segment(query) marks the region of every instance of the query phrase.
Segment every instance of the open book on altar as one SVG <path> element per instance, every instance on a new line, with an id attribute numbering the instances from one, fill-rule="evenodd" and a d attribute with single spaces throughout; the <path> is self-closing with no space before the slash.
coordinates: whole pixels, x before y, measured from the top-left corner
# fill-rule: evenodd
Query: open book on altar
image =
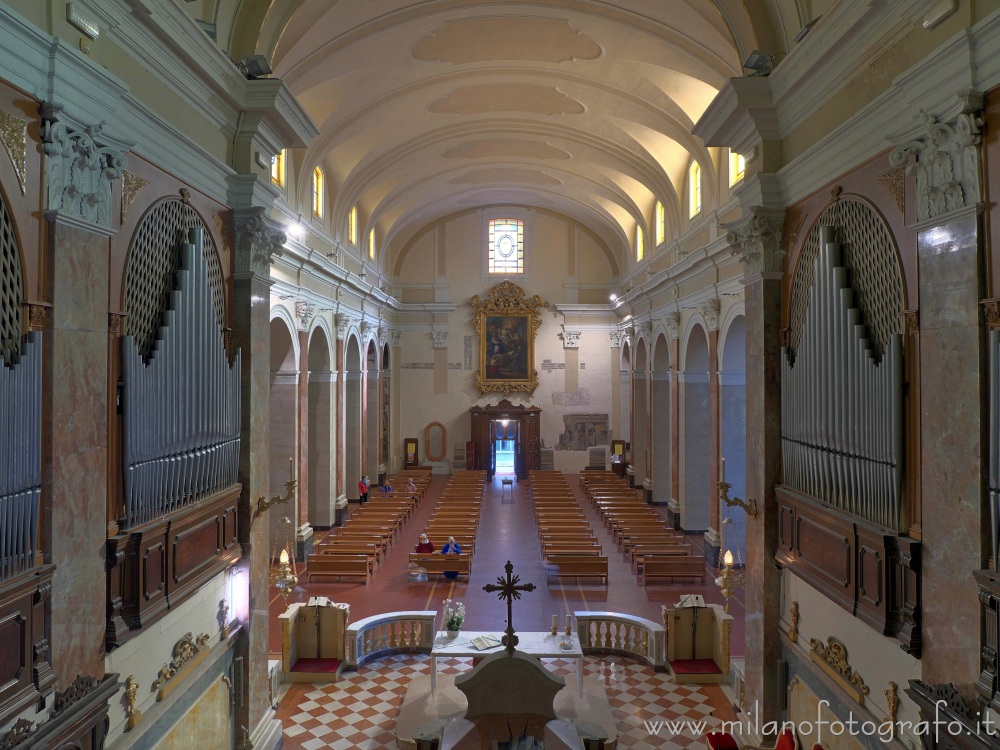
<path id="1" fill-rule="evenodd" d="M 470 642 L 473 648 L 480 651 L 487 650 L 501 646 L 502 644 L 500 639 L 494 636 L 480 636 L 472 639 Z"/>

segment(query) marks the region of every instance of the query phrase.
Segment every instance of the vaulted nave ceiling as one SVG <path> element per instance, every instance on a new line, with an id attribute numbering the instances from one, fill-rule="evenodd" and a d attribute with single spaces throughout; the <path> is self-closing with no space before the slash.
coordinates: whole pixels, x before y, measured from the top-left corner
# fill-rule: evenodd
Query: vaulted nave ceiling
<path id="1" fill-rule="evenodd" d="M 444 0 L 304 0 L 273 3 L 267 17 L 256 20 L 259 52 L 269 56 L 273 70 L 297 96 L 321 131 L 306 153 L 302 175 L 321 163 L 327 175 L 335 226 L 342 226 L 352 205 L 359 208 L 361 237 L 375 227 L 379 247 L 397 253 L 415 233 L 440 217 L 476 206 L 515 204 L 554 210 L 579 220 L 608 244 L 623 270 L 637 223 L 651 216 L 655 200 L 663 201 L 670 226 L 679 227 L 686 169 L 693 155 L 709 176 L 715 171 L 707 149 L 690 132 L 726 79 L 742 74 L 741 62 L 755 46 L 775 51 L 787 44 L 788 34 L 772 30 L 782 21 L 795 32 L 810 9 L 763 0 L 553 0 L 540 2 Z M 714 182 L 706 179 L 706 199 L 711 200 Z M 379 265 L 391 270 L 394 259 L 382 257 Z"/>

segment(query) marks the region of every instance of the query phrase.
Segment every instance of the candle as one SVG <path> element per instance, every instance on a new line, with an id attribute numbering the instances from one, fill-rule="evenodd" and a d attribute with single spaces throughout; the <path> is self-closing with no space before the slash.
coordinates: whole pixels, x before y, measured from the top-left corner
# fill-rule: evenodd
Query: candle
<path id="1" fill-rule="evenodd" d="M 290 480 L 294 480 L 294 464 L 293 457 L 289 457 L 289 466 Z"/>
<path id="2" fill-rule="evenodd" d="M 725 482 L 725 459 L 723 456 L 721 459 L 721 471 L 720 480 L 721 482 Z"/>
<path id="3" fill-rule="evenodd" d="M 569 636 L 572 634 L 571 615 L 566 615 L 566 622 L 565 635 Z"/>
<path id="4" fill-rule="evenodd" d="M 551 632 L 553 635 L 557 633 L 558 623 L 557 615 L 553 613 L 552 617 Z"/>

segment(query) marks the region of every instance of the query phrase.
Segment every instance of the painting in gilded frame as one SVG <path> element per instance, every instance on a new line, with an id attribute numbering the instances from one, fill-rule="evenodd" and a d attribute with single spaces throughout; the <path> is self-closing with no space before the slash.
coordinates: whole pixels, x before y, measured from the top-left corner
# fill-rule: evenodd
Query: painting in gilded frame
<path id="1" fill-rule="evenodd" d="M 546 304 L 540 297 L 526 298 L 523 289 L 509 281 L 505 281 L 491 289 L 485 299 L 475 295 L 469 302 L 474 311 L 474 321 L 479 340 L 479 369 L 476 374 L 476 385 L 482 394 L 499 392 L 505 395 L 516 393 L 532 395 L 538 385 L 538 374 L 534 366 L 534 347 L 536 334 L 541 322 L 538 310 Z"/>

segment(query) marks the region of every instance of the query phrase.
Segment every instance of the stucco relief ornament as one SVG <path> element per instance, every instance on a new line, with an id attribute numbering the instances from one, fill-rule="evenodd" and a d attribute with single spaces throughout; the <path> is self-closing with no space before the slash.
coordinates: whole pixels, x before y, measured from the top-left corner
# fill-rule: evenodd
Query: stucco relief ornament
<path id="1" fill-rule="evenodd" d="M 371 322 L 364 319 L 360 324 L 360 330 L 363 342 L 367 342 L 377 331 L 377 326 Z"/>
<path id="2" fill-rule="evenodd" d="M 563 343 L 563 347 L 567 349 L 574 349 L 579 348 L 579 342 L 582 332 L 578 330 L 569 330 L 564 328 L 562 332 L 558 334 Z"/>
<path id="3" fill-rule="evenodd" d="M 611 340 L 611 348 L 616 349 L 621 348 L 622 343 L 625 337 L 624 332 L 616 329 L 609 332 L 609 336 Z"/>
<path id="4" fill-rule="evenodd" d="M 391 342 L 391 348 L 401 348 L 401 343 L 402 331 L 396 329 L 392 329 L 389 331 L 389 335 Z"/>
<path id="5" fill-rule="evenodd" d="M 295 312 L 299 325 L 299 330 L 308 331 L 311 323 L 315 315 L 315 306 L 309 302 L 301 300 L 295 302 Z"/>
<path id="6" fill-rule="evenodd" d="M 952 124 L 938 122 L 933 116 L 923 114 L 925 135 L 917 139 L 900 145 L 891 152 L 889 159 L 893 167 L 905 167 L 906 174 L 916 175 L 917 185 L 916 209 L 918 221 L 928 220 L 962 208 L 978 204 L 982 199 L 981 162 L 980 148 L 982 120 L 975 114 L 959 114 Z M 916 160 L 908 164 L 910 154 Z"/>
<path id="7" fill-rule="evenodd" d="M 433 348 L 438 349 L 443 348 L 447 348 L 449 333 L 448 331 L 432 331 L 433 343 Z"/>
<path id="8" fill-rule="evenodd" d="M 48 185 L 47 210 L 58 211 L 106 229 L 111 229 L 111 204 L 112 194 L 111 181 L 120 178 L 127 163 L 125 155 L 120 151 L 101 145 L 99 141 L 104 123 L 90 126 L 82 130 L 73 130 L 58 119 L 60 108 L 50 104 L 43 104 L 41 132 L 44 153 L 47 158 L 47 175 Z"/>
<path id="9" fill-rule="evenodd" d="M 663 321 L 670 338 L 675 340 L 680 338 L 680 312 L 674 312 L 666 314 Z"/>
<path id="10" fill-rule="evenodd" d="M 642 321 L 636 324 L 635 329 L 635 334 L 636 338 L 641 338 L 649 344 L 652 330 L 652 322 L 647 320 L 648 321 Z"/>
<path id="11" fill-rule="evenodd" d="M 336 315 L 337 335 L 337 340 L 345 340 L 348 332 L 355 319 L 343 314 Z"/>
<path id="12" fill-rule="evenodd" d="M 27 142 L 27 122 L 9 113 L 0 111 L 0 142 L 4 147 L 13 165 L 22 195 L 26 195 L 26 164 Z"/>
<path id="13" fill-rule="evenodd" d="M 236 273 L 251 273 L 265 277 L 270 277 L 270 265 L 273 259 L 281 256 L 287 237 L 283 232 L 272 230 L 269 226 L 262 209 L 255 209 L 248 213 L 240 212 L 236 214 L 235 223 L 237 240 L 236 245 Z"/>
<path id="14" fill-rule="evenodd" d="M 742 257 L 746 278 L 752 278 L 762 274 L 781 274 L 785 252 L 781 247 L 781 222 L 774 217 L 753 211 L 750 218 L 744 225 L 730 228 L 727 232 L 726 242 L 733 247 L 732 255 Z"/>
<path id="15" fill-rule="evenodd" d="M 719 324 L 719 318 L 721 307 L 721 302 L 717 297 L 706 301 L 700 305 L 699 309 L 710 331 L 718 330 Z"/>

